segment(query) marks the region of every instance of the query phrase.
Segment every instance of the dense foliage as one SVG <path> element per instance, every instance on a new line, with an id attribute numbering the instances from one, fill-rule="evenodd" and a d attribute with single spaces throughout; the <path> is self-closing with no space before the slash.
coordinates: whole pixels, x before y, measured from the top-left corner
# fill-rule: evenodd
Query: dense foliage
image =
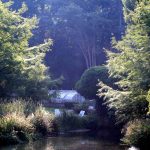
<path id="1" fill-rule="evenodd" d="M 98 87 L 97 85 L 99 81 L 101 81 L 107 84 L 110 84 L 111 80 L 107 77 L 109 76 L 108 73 L 108 69 L 107 71 L 106 67 L 102 66 L 96 66 L 98 67 L 93 67 L 89 69 L 86 70 L 81 77 L 81 78 L 76 84 L 76 89 L 80 94 L 89 99 L 92 99 L 98 97 L 96 96 L 97 94 Z"/>
<path id="2" fill-rule="evenodd" d="M 46 38 L 52 37 L 54 41 L 53 50 L 51 53 L 47 53 L 46 60 L 47 63 L 50 67 L 54 77 L 58 77 L 63 75 L 65 79 L 63 88 L 67 89 L 74 88 L 75 83 L 79 79 L 81 75 L 86 69 L 96 65 L 103 64 L 106 60 L 103 48 L 110 48 L 110 41 L 113 34 L 118 40 L 124 28 L 124 24 L 122 12 L 122 5 L 121 0 L 62 0 L 14 0 L 14 5 L 11 7 L 15 10 L 19 8 L 24 1 L 28 7 L 28 11 L 23 16 L 30 17 L 36 15 L 39 19 L 39 28 L 34 31 L 35 35 L 30 42 L 31 45 L 35 43 L 41 43 Z"/>
<path id="3" fill-rule="evenodd" d="M 126 29 L 124 34 L 124 23 L 122 16 L 122 5 L 121 0 L 41 0 L 14 0 L 14 3 L 8 2 L 8 0 L 0 0 L 0 99 L 16 97 L 31 98 L 34 100 L 40 100 L 48 98 L 48 91 L 52 86 L 55 88 L 60 86 L 64 76 L 66 80 L 63 88 L 73 88 L 75 83 L 83 72 L 81 79 L 76 83 L 76 90 L 88 99 L 96 99 L 99 106 L 97 108 L 100 112 L 101 118 L 100 122 L 109 124 L 109 120 L 106 114 L 106 108 L 108 107 L 111 113 L 115 113 L 118 122 L 126 124 L 124 128 L 125 132 L 125 136 L 122 140 L 127 144 L 143 147 L 148 144 L 150 137 L 150 121 L 149 117 L 150 113 L 150 0 L 122 0 L 124 7 L 124 19 L 126 22 Z M 27 140 L 34 137 L 34 133 L 45 134 L 51 132 L 53 116 L 42 107 L 29 107 L 29 103 L 22 103 L 22 101 L 14 101 L 0 104 L 0 142 L 10 140 L 17 142 Z M 81 118 L 77 115 L 64 113 L 56 120 L 63 126 L 62 130 L 67 130 L 85 127 L 85 124 L 91 124 L 90 119 L 85 117 Z M 53 81 L 49 75 L 49 71 L 45 64 L 45 58 L 47 64 L 50 65 L 55 77 L 63 76 Z M 54 51 L 50 57 L 49 49 L 52 43 L 51 36 L 54 40 Z M 108 59 L 106 67 L 97 65 L 105 63 L 106 57 L 103 48 L 111 50 L 106 51 Z M 101 105 L 104 98 L 106 106 Z M 93 119 L 94 123 L 97 127 L 97 120 Z M 100 98 L 96 96 L 98 89 Z M 99 79 L 99 87 L 96 87 Z M 39 29 L 37 27 L 39 19 Z M 111 84 L 115 81 L 115 86 Z M 124 35 L 121 38 L 122 32 Z M 110 44 L 112 38 L 112 45 Z"/>
<path id="4" fill-rule="evenodd" d="M 77 114 L 71 112 L 63 111 L 61 115 L 57 117 L 56 118 L 56 123 L 58 127 L 59 132 L 65 132 L 82 129 L 88 129 L 92 131 L 96 131 L 98 127 L 98 120 L 96 115 L 94 114 L 89 114 L 82 117 L 81 117 Z"/>
<path id="5" fill-rule="evenodd" d="M 130 9 L 130 5 L 125 6 L 125 10 L 127 18 L 127 27 L 126 32 L 121 41 L 117 42 L 113 41 L 113 47 L 119 51 L 117 53 L 113 53 L 109 51 L 107 53 L 109 58 L 107 66 L 109 70 L 111 76 L 119 79 L 120 80 L 116 83 L 119 87 L 118 91 L 104 85 L 100 92 L 101 95 L 105 94 L 109 107 L 116 110 L 116 114 L 119 120 L 123 121 L 132 120 L 132 119 L 146 116 L 148 109 L 148 103 L 146 97 L 148 91 L 150 87 L 150 69 L 149 71 L 150 63 L 150 58 L 149 60 L 150 54 L 149 50 L 150 38 L 149 36 L 150 32 L 150 1 L 143 1 L 139 2 L 137 1 L 132 9 Z M 124 4 L 129 4 L 128 0 Z M 130 18 L 127 17 L 130 16 Z"/>
<path id="6" fill-rule="evenodd" d="M 109 77 L 108 70 L 105 66 L 96 66 L 98 67 L 93 67 L 89 69 L 86 70 L 81 77 L 81 78 L 76 84 L 76 90 L 88 100 L 93 100 L 93 104 L 95 101 L 95 106 L 97 118 L 97 124 L 98 124 L 97 128 L 104 128 L 115 129 L 115 120 L 114 115 L 111 111 L 108 115 L 107 105 L 103 105 L 103 97 L 99 98 L 97 94 L 99 93 L 97 93 L 99 86 L 98 88 L 98 84 L 100 81 L 110 86 L 114 86 L 112 87 L 117 88 L 112 84 L 116 81 L 115 80 Z M 96 128 L 95 129 L 96 131 Z"/>
<path id="7" fill-rule="evenodd" d="M 53 114 L 45 110 L 45 108 L 41 106 L 38 106 L 34 104 L 30 101 L 26 101 L 22 99 L 17 99 L 19 100 L 14 100 L 11 102 L 9 102 L 1 103 L 0 108 L 0 145 L 9 144 L 15 144 L 19 143 L 28 142 L 31 140 L 33 140 L 52 132 L 53 128 L 54 120 L 55 119 Z M 26 110 L 31 110 L 29 111 Z"/>
<path id="8" fill-rule="evenodd" d="M 27 8 L 23 5 L 23 7 L 17 11 L 13 11 L 9 10 L 11 3 L 3 3 L 0 0 L 0 97 L 10 97 L 14 96 L 31 97 L 34 99 L 41 99 L 47 96 L 47 90 L 50 79 L 47 73 L 47 68 L 44 64 L 44 59 L 45 55 L 48 50 L 50 45 L 53 43 L 49 40 L 43 44 L 37 46 L 29 47 L 29 41 L 32 36 L 32 30 L 36 28 L 37 23 L 37 19 L 35 17 L 29 18 L 25 18 L 21 16 Z"/>
<path id="9" fill-rule="evenodd" d="M 129 145 L 136 145 L 134 146 L 138 147 L 143 150 L 148 150 L 150 145 L 149 141 L 150 139 L 150 120 L 146 120 L 142 119 L 141 120 L 137 120 L 131 121 L 126 125 L 126 128 L 125 137 L 122 139 L 124 143 L 127 143 Z"/>

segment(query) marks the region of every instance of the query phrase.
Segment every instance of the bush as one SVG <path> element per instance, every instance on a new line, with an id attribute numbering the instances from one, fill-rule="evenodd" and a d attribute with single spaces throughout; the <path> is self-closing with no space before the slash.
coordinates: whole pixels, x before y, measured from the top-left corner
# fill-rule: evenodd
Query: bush
<path id="1" fill-rule="evenodd" d="M 20 115 L 24 115 L 25 114 L 27 116 L 35 111 L 36 107 L 37 107 L 36 104 L 34 104 L 32 100 L 24 100 L 20 98 L 18 99 L 13 99 L 9 101 L 5 100 L 0 104 L 0 114 L 3 116 L 8 114 L 15 113 Z"/>
<path id="2" fill-rule="evenodd" d="M 54 122 L 54 116 L 43 108 L 42 106 L 38 106 L 32 103 L 34 102 L 30 101 L 25 102 L 20 99 L 18 100 L 13 101 L 9 102 L 5 102 L 1 103 L 0 108 L 0 115 L 1 113 L 0 120 L 0 144 L 14 144 L 31 140 L 40 136 L 51 132 L 54 127 L 56 129 Z"/>
<path id="3" fill-rule="evenodd" d="M 97 95 L 98 88 L 97 83 L 98 85 L 98 80 L 99 80 L 109 85 L 112 81 L 110 80 L 113 80 L 107 77 L 109 77 L 108 73 L 108 69 L 107 71 L 106 67 L 102 66 L 95 66 L 97 67 L 93 67 L 85 71 L 81 77 L 81 79 L 76 83 L 76 87 L 75 87 L 78 92 L 86 98 L 89 99 L 97 98 L 96 93 Z"/>
<path id="4" fill-rule="evenodd" d="M 94 130 L 94 131 L 98 128 L 98 124 L 97 120 L 98 122 L 96 115 L 88 115 L 81 117 L 78 115 L 74 113 L 69 113 L 65 111 L 64 111 L 61 116 L 57 117 L 57 124 L 60 131 L 67 131 L 79 129 L 87 129 Z"/>
<path id="5" fill-rule="evenodd" d="M 7 114 L 7 115 L 2 117 L 1 119 L 0 117 L 0 141 L 3 141 L 4 145 L 6 141 L 7 142 L 18 143 L 21 141 L 29 141 L 32 136 L 32 135 L 34 131 L 33 125 L 32 124 L 29 119 L 24 116 L 25 115 L 20 115 L 16 113 L 10 113 L 12 114 Z"/>
<path id="6" fill-rule="evenodd" d="M 148 149 L 150 146 L 150 122 L 149 118 L 148 120 L 140 119 L 142 120 L 137 120 L 131 121 L 126 125 L 125 130 L 125 135 L 123 139 L 122 140 L 125 144 L 129 145 L 133 145 L 142 149 L 143 150 L 148 150 Z"/>
<path id="7" fill-rule="evenodd" d="M 94 114 L 90 114 L 86 116 L 85 116 L 81 119 L 83 119 L 82 123 L 83 122 L 84 129 L 85 128 L 95 131 L 98 129 L 98 125 L 99 121 L 98 123 L 98 117 Z"/>
<path id="8" fill-rule="evenodd" d="M 16 114 L 20 114 L 20 115 L 24 114 L 25 106 L 25 102 L 20 99 L 21 100 L 17 100 L 11 101 L 10 102 L 4 101 L 4 102 L 0 104 L 0 114 L 4 116 L 5 115 L 10 114 L 15 112 Z"/>
<path id="9" fill-rule="evenodd" d="M 35 128 L 38 133 L 42 133 L 42 135 L 44 135 L 51 132 L 52 130 L 53 125 L 54 121 L 54 115 L 51 113 L 45 110 L 45 108 L 41 106 L 38 106 L 40 107 L 36 107 L 38 108 L 36 109 L 34 117 L 32 118 L 32 122 Z"/>
<path id="10" fill-rule="evenodd" d="M 61 116 L 57 117 L 57 123 L 60 131 L 67 131 L 75 129 L 78 129 L 83 127 L 82 118 L 77 115 L 73 113 L 69 113 L 65 111 L 64 111 Z"/>

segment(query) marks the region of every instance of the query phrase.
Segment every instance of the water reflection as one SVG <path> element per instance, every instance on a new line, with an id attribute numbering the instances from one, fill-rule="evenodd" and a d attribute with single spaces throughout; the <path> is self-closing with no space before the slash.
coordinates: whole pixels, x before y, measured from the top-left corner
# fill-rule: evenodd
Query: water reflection
<path id="1" fill-rule="evenodd" d="M 25 144 L 14 146 L 7 147 L 0 149 L 3 150 L 125 150 L 117 145 L 107 142 L 97 140 L 93 138 L 77 137 L 51 137 L 53 138 L 49 138 L 42 140 L 37 141 L 29 144 Z"/>

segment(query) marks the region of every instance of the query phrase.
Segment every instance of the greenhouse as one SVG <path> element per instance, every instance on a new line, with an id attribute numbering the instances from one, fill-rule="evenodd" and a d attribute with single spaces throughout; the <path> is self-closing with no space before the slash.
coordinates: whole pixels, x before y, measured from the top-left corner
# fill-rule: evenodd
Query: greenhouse
<path id="1" fill-rule="evenodd" d="M 77 92 L 78 91 L 72 90 L 58 90 L 56 96 L 52 98 L 51 97 L 51 102 L 60 103 L 64 103 L 68 102 L 75 103 L 83 103 L 85 100 L 86 99 Z M 51 94 L 57 91 L 50 91 Z"/>

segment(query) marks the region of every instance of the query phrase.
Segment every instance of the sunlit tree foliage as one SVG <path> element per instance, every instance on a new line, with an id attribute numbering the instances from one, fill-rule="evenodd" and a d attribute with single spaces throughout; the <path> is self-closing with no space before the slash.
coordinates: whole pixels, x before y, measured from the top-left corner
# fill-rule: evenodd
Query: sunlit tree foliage
<path id="1" fill-rule="evenodd" d="M 45 55 L 48 50 L 50 45 L 52 44 L 52 40 L 48 40 L 43 44 L 37 46 L 29 47 L 29 40 L 32 36 L 32 30 L 36 28 L 37 23 L 37 19 L 35 17 L 29 18 L 31 19 L 22 17 L 22 15 L 26 9 L 25 5 L 17 11 L 12 11 L 9 9 L 12 3 L 4 3 L 0 0 L 0 97 L 10 97 L 14 96 L 31 97 L 35 99 L 40 99 L 47 95 L 47 91 L 48 83 L 50 82 L 50 78 L 47 74 L 47 68 L 44 64 L 44 59 Z"/>
<path id="2" fill-rule="evenodd" d="M 121 41 L 117 42 L 113 41 L 113 47 L 119 51 L 117 53 L 113 53 L 109 51 L 107 52 L 108 56 L 108 62 L 107 66 L 109 70 L 111 76 L 120 80 L 116 83 L 119 87 L 118 91 L 111 88 L 106 86 L 101 83 L 99 84 L 103 87 L 100 90 L 100 95 L 104 95 L 107 100 L 106 102 L 110 108 L 116 110 L 116 114 L 121 121 L 128 120 L 135 118 L 144 117 L 148 110 L 146 98 L 147 93 L 150 87 L 150 46 L 149 48 L 150 42 L 150 1 L 135 1 L 137 2 L 126 0 L 124 4 L 129 4 L 126 2 L 134 2 L 135 5 L 132 4 L 133 7 L 127 12 L 126 17 L 130 16 L 127 21 L 128 22 L 126 32 Z M 129 5 L 125 5 L 125 8 L 129 8 Z"/>

